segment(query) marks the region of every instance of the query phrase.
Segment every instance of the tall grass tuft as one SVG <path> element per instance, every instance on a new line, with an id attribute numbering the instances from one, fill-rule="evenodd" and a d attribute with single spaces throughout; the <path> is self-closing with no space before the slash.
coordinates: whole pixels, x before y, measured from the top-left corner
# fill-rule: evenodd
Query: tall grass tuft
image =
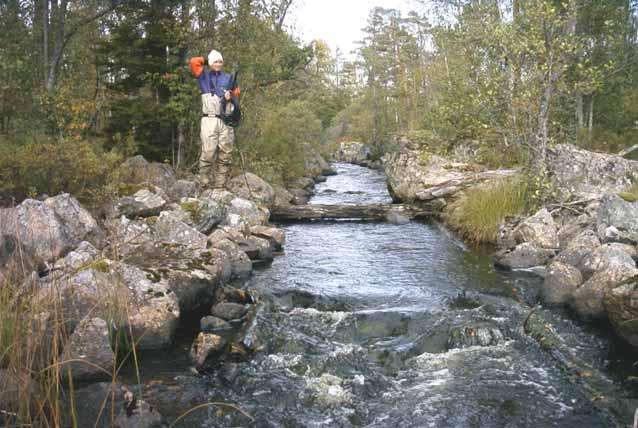
<path id="1" fill-rule="evenodd" d="M 476 244 L 490 244 L 496 242 L 499 225 L 509 216 L 514 216 L 524 214 L 532 209 L 531 204 L 534 199 L 532 195 L 533 191 L 529 182 L 522 177 L 505 179 L 468 190 L 457 200 L 448 206 L 444 214 L 446 222 L 465 239 Z"/>

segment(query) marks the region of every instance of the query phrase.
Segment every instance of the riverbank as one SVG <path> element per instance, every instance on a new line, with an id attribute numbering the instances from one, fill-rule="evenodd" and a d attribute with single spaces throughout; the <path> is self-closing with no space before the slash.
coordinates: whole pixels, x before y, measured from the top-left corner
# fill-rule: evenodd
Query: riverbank
<path id="1" fill-rule="evenodd" d="M 202 190 L 196 181 L 181 179 L 165 164 L 149 163 L 139 156 L 127 161 L 119 196 L 104 203 L 94 217 L 72 195 L 64 194 L 39 200 L 26 200 L 16 207 L 0 210 L 0 281 L 3 285 L 0 302 L 0 407 L 2 424 L 27 423 L 36 426 L 54 422 L 62 426 L 162 426 L 207 400 L 202 376 L 188 377 L 187 384 L 157 392 L 163 414 L 158 411 L 158 400 L 147 401 L 135 379 L 141 379 L 140 367 L 152 366 L 157 356 L 186 362 L 200 374 L 218 371 L 232 373 L 236 362 L 248 359 L 264 345 L 249 332 L 260 298 L 241 286 L 259 266 L 266 266 L 284 249 L 285 233 L 268 223 L 269 207 L 307 200 L 315 183 L 332 172 L 327 162 L 312 153 L 307 156 L 307 175 L 289 190 L 274 188 L 253 174 L 240 175 L 230 182 L 230 191 Z"/>

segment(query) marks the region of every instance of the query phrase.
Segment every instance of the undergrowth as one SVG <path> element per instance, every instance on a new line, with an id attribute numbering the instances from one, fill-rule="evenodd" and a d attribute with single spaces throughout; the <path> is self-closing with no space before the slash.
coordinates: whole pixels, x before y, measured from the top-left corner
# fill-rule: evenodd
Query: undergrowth
<path id="1" fill-rule="evenodd" d="M 534 199 L 533 187 L 528 181 L 521 177 L 505 179 L 474 188 L 466 192 L 458 199 L 450 204 L 446 209 L 444 215 L 446 222 L 465 239 L 476 244 L 488 244 L 496 242 L 499 225 L 504 221 L 506 217 L 525 214 L 531 210 Z"/>

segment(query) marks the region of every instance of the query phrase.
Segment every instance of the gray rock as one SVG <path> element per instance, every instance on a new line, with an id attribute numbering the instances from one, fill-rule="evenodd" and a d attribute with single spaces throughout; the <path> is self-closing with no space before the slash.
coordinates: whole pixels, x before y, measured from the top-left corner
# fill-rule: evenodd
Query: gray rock
<path id="1" fill-rule="evenodd" d="M 121 332 L 133 332 L 138 349 L 159 349 L 170 345 L 180 315 L 177 297 L 166 280 L 156 280 L 150 274 L 134 266 L 105 259 L 98 259 L 76 272 L 73 272 L 62 278 L 43 283 L 37 295 L 39 302 L 47 302 L 52 300 L 54 296 L 60 300 L 66 319 L 72 325 L 79 322 L 88 315 L 108 320 Z"/>
<path id="2" fill-rule="evenodd" d="M 272 186 L 260 177 L 252 173 L 248 172 L 245 174 L 242 173 L 234 178 L 229 182 L 229 190 L 236 195 L 241 198 L 269 208 L 273 206 L 275 201 L 275 192 Z"/>
<path id="3" fill-rule="evenodd" d="M 210 247 L 223 251 L 226 255 L 229 261 L 231 268 L 231 276 L 235 278 L 245 278 L 251 275 L 252 269 L 252 263 L 246 253 L 240 249 L 239 245 L 228 239 L 220 239 L 216 238 L 213 240 L 209 239 Z"/>
<path id="4" fill-rule="evenodd" d="M 232 273 L 231 261 L 225 252 L 214 248 L 203 249 L 177 245 L 159 245 L 154 252 L 140 253 L 130 258 L 130 262 L 143 268 L 151 279 L 160 283 L 166 282 L 171 292 L 175 294 L 178 300 L 180 311 L 186 314 L 192 313 L 212 304 L 217 288 L 231 277 Z"/>
<path id="5" fill-rule="evenodd" d="M 604 298 L 604 305 L 612 325 L 618 335 L 634 346 L 638 346 L 638 278 L 632 277 L 623 284 L 607 291 Z"/>
<path id="6" fill-rule="evenodd" d="M 450 330 L 447 345 L 448 349 L 463 348 L 474 346 L 490 346 L 497 345 L 505 341 L 505 337 L 499 328 L 487 326 L 479 325 L 477 326 L 470 326 L 456 327 Z"/>
<path id="7" fill-rule="evenodd" d="M 607 292 L 629 278 L 638 275 L 638 271 L 632 258 L 621 249 L 615 248 L 611 245 L 607 244 L 596 251 L 603 254 L 592 257 L 591 267 L 594 272 L 592 276 L 573 292 L 571 298 L 568 303 L 578 314 L 582 319 L 593 319 L 605 317 L 605 309 L 603 303 L 603 298 Z"/>
<path id="8" fill-rule="evenodd" d="M 514 237 L 514 231 L 522 219 L 518 217 L 507 217 L 499 226 L 497 234 L 497 247 L 501 249 L 507 249 L 515 247 L 517 243 Z"/>
<path id="9" fill-rule="evenodd" d="M 541 249 L 558 249 L 559 243 L 557 228 L 551 215 L 546 208 L 543 208 L 534 215 L 525 219 L 517 225 L 513 232 L 514 240 L 518 243 L 522 243 L 527 242 Z"/>
<path id="10" fill-rule="evenodd" d="M 334 156 L 338 161 L 343 162 L 361 165 L 363 163 L 367 161 L 371 152 L 370 148 L 361 142 L 352 141 L 350 142 L 342 142 Z"/>
<path id="11" fill-rule="evenodd" d="M 315 181 L 310 177 L 305 177 L 307 176 L 298 178 L 291 183 L 290 182 L 290 187 L 296 189 L 301 189 L 306 191 L 310 191 L 314 188 L 315 184 Z"/>
<path id="12" fill-rule="evenodd" d="M 591 252 L 585 255 L 582 260 L 578 267 L 586 280 L 596 272 L 607 269 L 625 269 L 630 266 L 636 267 L 632 257 L 633 253 L 626 245 L 615 243 L 610 244 L 605 244 L 596 248 Z"/>
<path id="13" fill-rule="evenodd" d="M 248 311 L 245 305 L 229 302 L 225 302 L 214 305 L 211 309 L 211 314 L 216 317 L 226 321 L 236 320 L 242 318 Z"/>
<path id="14" fill-rule="evenodd" d="M 177 211 L 163 211 L 157 220 L 155 228 L 158 238 L 167 242 L 181 244 L 194 248 L 206 248 L 207 236 L 187 224 L 184 217 Z"/>
<path id="15" fill-rule="evenodd" d="M 47 199 L 43 202 L 30 199 L 25 200 L 15 208 L 0 209 L 0 236 L 1 258 L 6 265 L 12 259 L 19 247 L 22 253 L 32 258 L 41 267 L 47 262 L 54 262 L 79 245 L 83 241 L 88 241 L 98 245 L 102 243 L 103 233 L 90 213 L 83 208 L 76 199 L 66 193 Z"/>
<path id="16" fill-rule="evenodd" d="M 240 249 L 246 253 L 251 260 L 273 260 L 272 248 L 269 240 L 262 238 L 254 236 L 250 236 L 241 242 L 239 244 Z"/>
<path id="17" fill-rule="evenodd" d="M 583 264 L 585 261 L 601 244 L 595 232 L 591 230 L 584 230 L 574 237 L 557 256 L 557 260 L 575 267 L 586 273 L 588 278 L 592 272 L 587 272 L 588 270 Z"/>
<path id="18" fill-rule="evenodd" d="M 122 180 L 127 183 L 140 185 L 151 184 L 166 190 L 170 189 L 176 181 L 175 171 L 168 165 L 155 162 L 149 163 L 140 154 L 127 160 L 123 166 L 124 170 L 122 176 Z"/>
<path id="19" fill-rule="evenodd" d="M 309 199 L 313 192 L 304 189 L 292 187 L 288 189 L 289 193 L 293 195 L 293 199 L 292 199 L 291 203 L 295 205 L 302 205 L 308 203 Z"/>
<path id="20" fill-rule="evenodd" d="M 578 199 L 595 198 L 599 197 L 606 193 L 622 191 L 638 178 L 638 162 L 627 160 L 619 156 L 609 154 L 597 153 L 581 149 L 569 144 L 558 144 L 548 151 L 547 164 L 549 174 L 555 187 L 569 197 Z"/>
<path id="21" fill-rule="evenodd" d="M 167 201 L 159 194 L 162 193 L 158 187 L 155 193 L 145 188 L 138 191 L 131 196 L 126 196 L 121 198 L 116 201 L 113 210 L 113 217 L 119 217 L 123 215 L 130 218 L 157 216 L 165 208 Z"/>
<path id="22" fill-rule="evenodd" d="M 232 326 L 226 321 L 220 318 L 213 316 L 207 316 L 200 319 L 200 328 L 201 332 L 206 333 L 219 335 L 224 336 L 235 330 Z"/>
<path id="23" fill-rule="evenodd" d="M 113 428 L 113 415 L 117 415 L 123 407 L 123 395 L 120 384 L 109 382 L 99 382 L 91 384 L 78 386 L 73 392 L 72 401 L 76 427 L 83 427 Z M 62 406 L 66 414 L 71 415 L 71 394 L 65 394 Z M 74 421 L 68 420 L 62 426 L 69 427 L 74 426 Z"/>
<path id="24" fill-rule="evenodd" d="M 598 210 L 597 225 L 597 230 L 599 238 L 604 242 L 621 242 L 636 245 L 638 242 L 638 202 L 630 203 L 615 195 L 607 195 L 602 198 L 601 204 Z"/>
<path id="25" fill-rule="evenodd" d="M 295 197 L 293 194 L 283 187 L 278 185 L 273 185 L 274 194 L 273 207 L 287 207 L 291 204 Z"/>
<path id="26" fill-rule="evenodd" d="M 513 269 L 528 268 L 546 264 L 554 254 L 553 250 L 544 249 L 537 247 L 530 243 L 525 242 L 518 245 L 513 249 L 500 251 L 494 255 L 494 261 L 496 266 L 507 269 Z"/>
<path id="27" fill-rule="evenodd" d="M 196 369 L 201 372 L 215 368 L 218 364 L 221 358 L 228 351 L 228 342 L 222 337 L 214 334 L 200 333 L 199 334 L 191 346 L 190 354 L 190 358 Z"/>
<path id="28" fill-rule="evenodd" d="M 63 354 L 63 361 L 76 360 L 62 366 L 62 372 L 66 377 L 69 370 L 74 381 L 92 381 L 100 379 L 109 380 L 112 376 L 115 360 L 115 356 L 111 348 L 108 331 L 107 323 L 101 318 L 84 318 L 79 324 L 73 332 L 68 343 L 65 348 Z"/>
<path id="29" fill-rule="evenodd" d="M 282 249 L 285 242 L 285 232 L 281 229 L 275 227 L 271 227 L 259 225 L 251 226 L 250 233 L 254 236 L 268 240 L 273 250 L 278 251 Z"/>
<path id="30" fill-rule="evenodd" d="M 69 253 L 63 258 L 55 262 L 54 267 L 55 269 L 62 270 L 67 272 L 76 269 L 93 261 L 98 258 L 100 254 L 98 250 L 91 244 L 88 242 L 82 241 L 79 246 Z"/>
<path id="31" fill-rule="evenodd" d="M 546 304 L 555 305 L 565 304 L 571 297 L 572 293 L 583 283 L 583 279 L 579 270 L 573 266 L 557 260 L 553 260 L 548 266 L 541 290 L 541 298 Z"/>
<path id="32" fill-rule="evenodd" d="M 106 222 L 106 227 L 111 233 L 113 241 L 112 245 L 119 255 L 125 258 L 131 255 L 140 253 L 142 248 L 151 248 L 160 240 L 154 228 L 154 222 L 158 219 L 152 218 L 141 220 L 131 220 L 123 216 L 121 218 L 112 220 Z"/>
<path id="33" fill-rule="evenodd" d="M 201 199 L 185 198 L 180 201 L 179 208 L 181 211 L 187 213 L 188 217 L 183 219 L 184 222 L 204 234 L 208 234 L 212 232 L 216 226 L 220 224 L 225 219 L 227 207 L 222 201 L 210 199 Z"/>
<path id="34" fill-rule="evenodd" d="M 172 201 L 178 202 L 184 198 L 196 198 L 198 195 L 198 185 L 196 182 L 182 179 L 178 180 L 167 189 L 167 193 Z"/>
<path id="35" fill-rule="evenodd" d="M 587 214 L 583 214 L 566 222 L 559 228 L 558 234 L 560 246 L 560 250 L 564 250 L 570 242 L 587 229 L 595 229 L 595 225 L 596 221 L 595 217 Z"/>
<path id="36" fill-rule="evenodd" d="M 248 224 L 248 227 L 258 225 L 263 225 L 267 224 L 270 214 L 268 210 L 264 208 L 260 208 L 252 202 L 248 200 L 240 198 L 234 198 L 230 203 L 223 224 L 233 227 L 238 227 L 235 223 L 240 224 L 236 219 L 236 216 Z"/>

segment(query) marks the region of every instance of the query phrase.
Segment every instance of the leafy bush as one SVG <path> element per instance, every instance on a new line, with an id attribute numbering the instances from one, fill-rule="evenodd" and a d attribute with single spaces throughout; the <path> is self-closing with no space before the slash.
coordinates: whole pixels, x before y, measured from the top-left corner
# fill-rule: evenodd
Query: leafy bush
<path id="1" fill-rule="evenodd" d="M 126 155 L 130 154 L 133 143 L 129 140 L 123 141 L 113 150 L 105 151 L 98 140 L 62 140 L 58 141 L 42 137 L 24 143 L 5 141 L 0 142 L 0 199 L 20 201 L 27 197 L 33 197 L 43 194 L 53 195 L 63 192 L 71 193 L 84 203 L 91 203 L 97 199 Z"/>
<path id="2" fill-rule="evenodd" d="M 315 145 L 319 143 L 321 134 L 321 122 L 306 103 L 299 101 L 292 101 L 287 104 L 265 112 L 259 126 L 256 138 L 248 141 L 248 160 L 250 169 L 263 176 L 269 181 L 276 183 L 282 183 L 291 181 L 303 175 L 305 170 L 304 142 Z"/>
<path id="3" fill-rule="evenodd" d="M 520 177 L 501 180 L 494 183 L 475 188 L 467 192 L 459 199 L 448 206 L 445 213 L 445 220 L 464 238 L 476 244 L 495 243 L 499 226 L 506 217 L 524 214 L 532 208 L 529 201 L 534 201 L 532 187 L 528 181 Z"/>

